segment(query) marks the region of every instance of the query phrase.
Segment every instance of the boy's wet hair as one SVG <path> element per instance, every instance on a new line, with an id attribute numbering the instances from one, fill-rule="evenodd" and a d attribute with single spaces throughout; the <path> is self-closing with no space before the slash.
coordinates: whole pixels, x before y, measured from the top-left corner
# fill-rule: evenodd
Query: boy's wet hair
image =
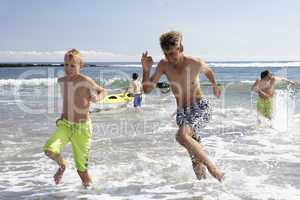
<path id="1" fill-rule="evenodd" d="M 270 72 L 270 70 L 266 70 L 262 72 L 261 73 L 261 79 L 264 79 L 266 76 L 267 78 L 267 76 Z"/>
<path id="2" fill-rule="evenodd" d="M 167 51 L 181 46 L 182 40 L 182 34 L 180 32 L 176 31 L 168 31 L 170 32 L 163 33 L 160 37 L 160 45 L 163 51 Z"/>
<path id="3" fill-rule="evenodd" d="M 66 53 L 64 58 L 65 64 L 75 64 L 79 62 L 81 69 L 84 65 L 83 60 L 81 53 L 78 50 L 74 49 L 72 49 L 70 50 Z"/>
<path id="4" fill-rule="evenodd" d="M 135 80 L 137 80 L 139 76 L 137 73 L 133 73 L 132 75 L 132 79 Z"/>

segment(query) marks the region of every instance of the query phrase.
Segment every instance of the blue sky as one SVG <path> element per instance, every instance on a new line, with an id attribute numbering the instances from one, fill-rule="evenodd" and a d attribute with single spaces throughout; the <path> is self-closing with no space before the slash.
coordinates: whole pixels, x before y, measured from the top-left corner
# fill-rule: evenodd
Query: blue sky
<path id="1" fill-rule="evenodd" d="M 196 56 L 209 60 L 281 60 L 300 59 L 300 28 L 299 24 L 300 18 L 300 1 L 296 0 L 212 0 L 208 1 L 196 0 L 181 1 L 177 0 L 94 0 L 79 1 L 75 0 L 53 0 L 49 1 L 33 0 L 0 0 L 0 23 L 1 27 L 0 38 L 0 62 L 11 61 L 50 61 L 54 60 L 61 61 L 63 53 L 70 48 L 77 48 L 83 52 L 88 61 L 139 61 L 140 53 L 147 49 L 156 60 L 162 57 L 158 41 L 161 33 L 172 29 L 183 32 L 183 42 L 185 49 L 185 54 Z"/>

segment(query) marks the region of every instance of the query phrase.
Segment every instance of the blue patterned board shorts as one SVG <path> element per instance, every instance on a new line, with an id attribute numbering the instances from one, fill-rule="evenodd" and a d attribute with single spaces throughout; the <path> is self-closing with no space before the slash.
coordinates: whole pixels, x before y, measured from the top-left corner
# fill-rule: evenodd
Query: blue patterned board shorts
<path id="1" fill-rule="evenodd" d="M 141 107 L 142 99 L 142 95 L 140 94 L 136 94 L 134 97 L 134 102 L 133 102 L 135 109 L 137 107 Z"/>
<path id="2" fill-rule="evenodd" d="M 194 133 L 192 137 L 200 143 L 201 142 L 200 129 L 205 127 L 210 120 L 211 120 L 212 114 L 212 108 L 208 99 L 207 98 L 203 98 L 196 103 L 195 103 L 189 107 L 184 107 L 177 110 L 176 121 L 177 125 L 180 127 L 184 125 L 190 125 L 193 130 Z"/>

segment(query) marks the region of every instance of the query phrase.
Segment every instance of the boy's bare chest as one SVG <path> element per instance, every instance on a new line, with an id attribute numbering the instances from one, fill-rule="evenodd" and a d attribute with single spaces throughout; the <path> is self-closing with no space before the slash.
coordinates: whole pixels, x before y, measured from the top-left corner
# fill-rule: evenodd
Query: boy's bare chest
<path id="1" fill-rule="evenodd" d="M 186 67 L 182 69 L 175 69 L 171 68 L 166 71 L 166 75 L 168 79 L 170 82 L 174 82 L 182 84 L 185 84 L 193 82 L 198 79 L 199 73 L 198 71 L 191 67 Z"/>
<path id="2" fill-rule="evenodd" d="M 265 82 L 261 81 L 258 86 L 260 89 L 264 90 L 268 90 L 272 89 L 272 84 L 271 86 L 270 82 Z"/>
<path id="3" fill-rule="evenodd" d="M 68 83 L 64 83 L 63 88 L 64 99 L 65 98 L 72 98 L 76 99 L 87 98 L 89 94 L 89 91 L 87 87 L 82 84 L 78 83 L 74 83 L 70 82 Z"/>

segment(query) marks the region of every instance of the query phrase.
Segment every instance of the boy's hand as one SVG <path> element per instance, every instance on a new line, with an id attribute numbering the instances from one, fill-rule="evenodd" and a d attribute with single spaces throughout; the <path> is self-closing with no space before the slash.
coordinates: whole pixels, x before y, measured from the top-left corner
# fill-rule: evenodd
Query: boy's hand
<path id="1" fill-rule="evenodd" d="M 263 97 L 266 98 L 268 98 L 272 96 L 270 95 L 269 95 L 261 90 L 258 90 L 258 94 Z"/>
<path id="2" fill-rule="evenodd" d="M 216 85 L 214 87 L 213 85 L 213 90 L 214 94 L 216 97 L 220 97 L 221 93 L 221 92 L 220 88 Z"/>
<path id="3" fill-rule="evenodd" d="M 96 95 L 92 95 L 90 98 L 90 101 L 95 102 L 99 101 L 98 100 L 97 96 Z"/>
<path id="4" fill-rule="evenodd" d="M 143 71 L 145 72 L 149 72 L 150 71 L 153 64 L 153 60 L 151 56 L 148 56 L 148 52 L 146 50 L 146 52 L 142 54 L 141 61 L 143 67 Z"/>

